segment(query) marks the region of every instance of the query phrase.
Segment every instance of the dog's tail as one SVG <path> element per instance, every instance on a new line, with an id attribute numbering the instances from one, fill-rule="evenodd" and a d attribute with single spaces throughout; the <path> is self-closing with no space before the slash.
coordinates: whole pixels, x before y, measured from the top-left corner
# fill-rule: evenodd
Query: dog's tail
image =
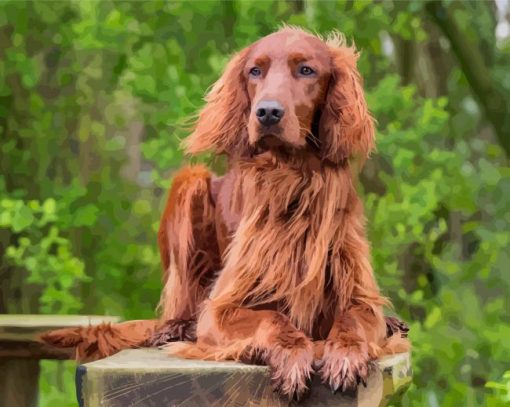
<path id="1" fill-rule="evenodd" d="M 97 360 L 114 354 L 124 349 L 142 347 L 153 335 L 157 327 L 158 320 L 138 320 L 119 323 L 103 323 L 99 325 L 60 329 L 44 333 L 39 337 L 42 341 L 50 345 L 61 348 L 74 348 L 75 359 L 81 362 Z"/>

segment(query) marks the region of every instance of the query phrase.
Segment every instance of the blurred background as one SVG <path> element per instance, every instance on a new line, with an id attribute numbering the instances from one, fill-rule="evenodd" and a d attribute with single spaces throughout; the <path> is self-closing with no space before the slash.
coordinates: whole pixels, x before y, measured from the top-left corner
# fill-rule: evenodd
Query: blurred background
<path id="1" fill-rule="evenodd" d="M 231 53 L 278 28 L 283 22 L 298 25 L 322 34 L 338 28 L 363 51 L 359 66 L 364 77 L 369 105 L 378 122 L 378 150 L 361 175 L 361 192 L 365 200 L 375 270 L 383 292 L 394 301 L 395 312 L 410 323 L 415 381 L 401 404 L 405 406 L 501 406 L 510 401 L 510 333 L 510 167 L 510 9 L 508 0 L 465 2 L 389 1 L 340 1 L 126 2 L 105 0 L 100 2 L 76 1 L 46 2 L 1 1 L 0 11 L 0 313 L 81 314 L 119 315 L 125 319 L 152 318 L 160 293 L 160 267 L 156 244 L 158 220 L 174 171 L 185 162 L 178 143 L 186 134 L 181 124 L 202 105 L 203 94 L 219 76 Z M 46 406 L 75 405 L 73 362 L 42 362 L 40 405 Z M 212 166 L 221 173 L 221 162 L 215 161 Z"/>

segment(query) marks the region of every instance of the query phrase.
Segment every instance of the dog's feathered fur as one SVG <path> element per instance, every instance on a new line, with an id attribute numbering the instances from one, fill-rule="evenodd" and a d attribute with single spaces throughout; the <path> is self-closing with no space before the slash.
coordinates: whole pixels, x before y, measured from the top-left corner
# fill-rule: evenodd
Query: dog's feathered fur
<path id="1" fill-rule="evenodd" d="M 194 131 L 185 142 L 187 152 L 193 154 L 208 151 L 228 155 L 229 171 L 218 179 L 203 166 L 186 167 L 175 177 L 161 222 L 158 241 L 165 274 L 160 306 L 162 313 L 161 322 L 148 321 L 143 336 L 132 340 L 130 331 L 118 328 L 116 345 L 97 356 L 129 346 L 160 344 L 179 339 L 196 339 L 193 320 L 197 319 L 196 340 L 169 346 L 169 351 L 187 358 L 261 360 L 270 366 L 276 386 L 286 395 L 300 395 L 306 388 L 306 382 L 313 370 L 314 359 L 321 359 L 318 370 L 324 381 L 334 389 L 348 389 L 367 379 L 369 362 L 383 354 L 407 350 L 409 346 L 403 335 L 405 330 L 392 318 L 386 327 L 382 307 L 389 302 L 380 294 L 370 266 L 369 246 L 365 236 L 363 208 L 356 192 L 350 158 L 357 157 L 363 161 L 374 147 L 374 122 L 366 105 L 360 76 L 356 68 L 358 53 L 337 34 L 325 40 L 294 28 L 286 28 L 253 44 L 234 56 L 209 94 Z M 264 143 L 265 131 L 254 118 L 255 105 L 269 95 L 283 102 L 286 114 L 276 131 L 280 145 L 267 147 Z M 303 58 L 313 62 L 317 75 L 304 79 L 292 71 L 296 57 Z M 79 342 L 65 340 L 68 330 L 45 336 L 47 341 L 58 344 Z M 252 64 L 265 64 L 266 76 L 254 78 L 247 71 Z M 89 350 L 94 339 L 86 338 Z"/>

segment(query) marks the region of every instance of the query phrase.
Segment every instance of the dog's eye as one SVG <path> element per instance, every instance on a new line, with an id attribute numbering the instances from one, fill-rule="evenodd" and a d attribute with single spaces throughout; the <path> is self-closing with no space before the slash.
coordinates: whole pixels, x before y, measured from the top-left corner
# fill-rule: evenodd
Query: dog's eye
<path id="1" fill-rule="evenodd" d="M 302 66 L 299 71 L 301 75 L 308 76 L 309 76 L 315 73 L 315 72 L 311 67 L 307 66 Z"/>
<path id="2" fill-rule="evenodd" d="M 256 67 L 254 67 L 250 69 L 249 74 L 254 77 L 257 77 L 261 75 L 261 71 L 260 68 Z"/>

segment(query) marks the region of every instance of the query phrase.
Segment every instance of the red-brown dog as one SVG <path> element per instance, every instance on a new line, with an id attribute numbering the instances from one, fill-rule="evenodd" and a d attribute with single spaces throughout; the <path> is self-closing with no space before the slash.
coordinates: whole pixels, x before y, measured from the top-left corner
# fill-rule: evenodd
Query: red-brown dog
<path id="1" fill-rule="evenodd" d="M 168 346 L 171 353 L 190 358 L 251 360 L 258 359 L 270 366 L 275 384 L 283 394 L 298 397 L 307 389 L 307 382 L 315 367 L 325 383 L 335 390 L 352 389 L 367 378 L 370 362 L 384 354 L 407 350 L 409 345 L 403 334 L 406 329 L 393 319 L 388 320 L 388 335 L 382 308 L 386 301 L 380 294 L 370 265 L 369 246 L 365 236 L 363 208 L 356 192 L 349 158 L 366 158 L 374 146 L 374 123 L 366 105 L 360 76 L 356 68 L 357 52 L 335 34 L 325 41 L 301 30 L 287 27 L 258 41 L 235 56 L 209 94 L 194 131 L 186 142 L 187 152 L 192 154 L 208 151 L 228 156 L 229 170 L 224 177 L 215 177 L 204 166 L 186 167 L 175 176 L 159 231 L 159 245 L 164 271 L 164 287 L 161 299 L 162 321 L 146 321 L 50 333 L 44 339 L 55 344 L 77 346 L 77 356 L 82 358 L 101 357 L 123 348 L 147 343 L 162 344 L 176 340 L 190 340 Z"/>

